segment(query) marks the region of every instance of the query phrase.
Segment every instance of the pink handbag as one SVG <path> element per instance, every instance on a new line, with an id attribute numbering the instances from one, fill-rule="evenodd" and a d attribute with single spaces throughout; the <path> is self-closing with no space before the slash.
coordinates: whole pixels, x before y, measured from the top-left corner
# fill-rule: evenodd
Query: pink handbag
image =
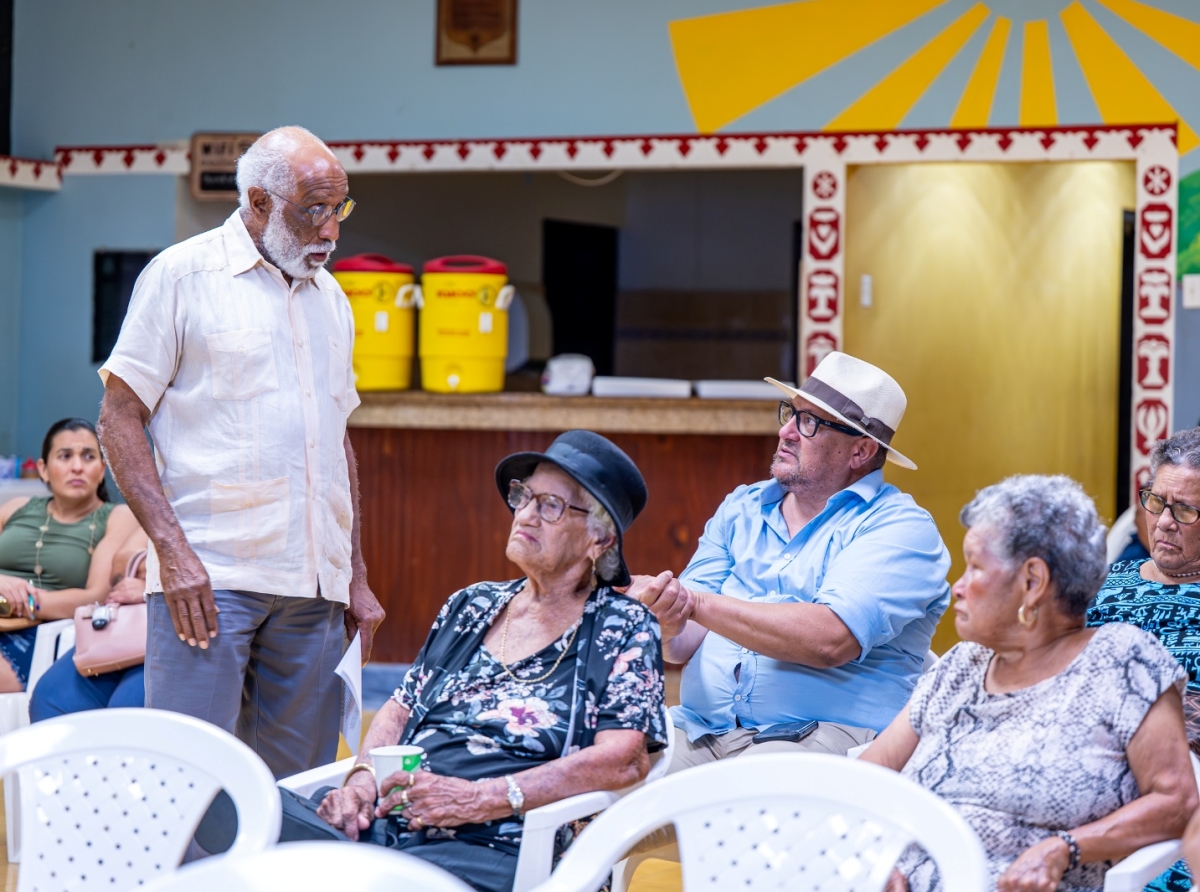
<path id="1" fill-rule="evenodd" d="M 76 639 L 74 662 L 78 672 L 86 676 L 93 676 L 139 665 L 145 661 L 147 628 L 147 608 L 145 604 L 123 605 L 93 604 L 77 607 L 74 616 Z M 131 556 L 126 569 L 125 578 L 135 576 L 146 555 L 145 550 Z"/>

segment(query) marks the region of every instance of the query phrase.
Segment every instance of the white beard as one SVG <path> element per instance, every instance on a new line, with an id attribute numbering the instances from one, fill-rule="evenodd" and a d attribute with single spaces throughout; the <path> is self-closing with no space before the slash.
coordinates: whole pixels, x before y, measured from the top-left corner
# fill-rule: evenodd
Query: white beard
<path id="1" fill-rule="evenodd" d="M 283 206 L 280 202 L 273 210 L 262 234 L 263 246 L 268 255 L 268 260 L 294 279 L 308 279 L 314 277 L 325 263 L 315 264 L 308 256 L 314 253 L 326 253 L 326 262 L 336 247 L 336 242 L 328 239 L 318 243 L 303 244 L 298 237 L 287 225 L 283 219 Z"/>

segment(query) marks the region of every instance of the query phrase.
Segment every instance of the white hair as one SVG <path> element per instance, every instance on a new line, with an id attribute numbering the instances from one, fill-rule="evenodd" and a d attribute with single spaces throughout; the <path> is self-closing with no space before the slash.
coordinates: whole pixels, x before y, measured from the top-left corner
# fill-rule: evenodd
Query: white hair
<path id="1" fill-rule="evenodd" d="M 1151 455 L 1151 480 L 1156 476 L 1159 469 L 1164 466 L 1182 466 L 1194 470 L 1200 469 L 1200 427 L 1194 429 L 1179 431 L 1169 438 L 1158 442 Z"/>
<path id="2" fill-rule="evenodd" d="M 588 509 L 587 525 L 588 533 L 598 541 L 612 536 L 614 543 L 596 559 L 595 571 L 599 581 L 609 581 L 616 577 L 620 567 L 620 554 L 616 526 L 609 512 L 585 488 L 579 487 L 584 504 Z"/>
<path id="3" fill-rule="evenodd" d="M 1090 600 L 1099 589 L 1107 573 L 1105 541 L 1106 532 L 1092 500 L 1077 482 L 1063 475 L 1015 475 L 979 491 L 973 500 L 961 510 L 960 519 L 964 526 L 985 528 L 995 556 L 1013 568 L 1034 556 L 1045 561 L 1056 588 L 1056 597 L 1070 615 L 1083 616 Z"/>
<path id="4" fill-rule="evenodd" d="M 249 208 L 249 187 L 258 187 L 270 192 L 286 196 L 290 195 L 296 188 L 296 181 L 291 162 L 291 155 L 306 142 L 324 143 L 307 129 L 297 126 L 286 126 L 272 130 L 262 136 L 238 159 L 236 177 L 240 207 Z"/>

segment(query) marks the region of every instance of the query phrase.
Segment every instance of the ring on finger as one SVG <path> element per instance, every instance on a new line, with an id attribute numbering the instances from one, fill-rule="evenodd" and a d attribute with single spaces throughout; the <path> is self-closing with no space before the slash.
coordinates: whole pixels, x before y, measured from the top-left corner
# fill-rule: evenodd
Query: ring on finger
<path id="1" fill-rule="evenodd" d="M 414 814 L 409 820 L 409 827 L 413 830 L 420 830 L 424 825 L 420 817 Z"/>
<path id="2" fill-rule="evenodd" d="M 408 775 L 408 782 L 404 785 L 407 787 L 411 787 L 415 785 L 416 779 L 415 772 Z"/>
<path id="3" fill-rule="evenodd" d="M 400 802 L 402 807 L 406 807 L 410 805 L 410 801 L 409 796 L 408 789 L 404 789 L 402 792 Z"/>

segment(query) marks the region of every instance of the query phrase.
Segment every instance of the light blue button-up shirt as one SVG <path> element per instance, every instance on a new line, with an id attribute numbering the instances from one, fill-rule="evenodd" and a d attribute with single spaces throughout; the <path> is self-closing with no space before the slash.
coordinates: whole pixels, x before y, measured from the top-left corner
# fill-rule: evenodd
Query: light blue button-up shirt
<path id="1" fill-rule="evenodd" d="M 828 605 L 848 627 L 862 648 L 858 658 L 838 668 L 818 669 L 765 657 L 710 631 L 682 673 L 681 706 L 673 708 L 673 720 L 693 741 L 705 734 L 726 732 L 738 726 L 763 729 L 779 723 L 813 719 L 881 731 L 905 705 L 916 683 L 936 625 L 949 604 L 948 572 L 951 559 L 931 516 L 876 471 L 831 497 L 822 511 L 791 537 L 781 508 L 785 490 L 773 480 L 736 488 L 707 524 L 697 551 L 680 580 L 690 588 L 756 602 L 802 602 Z"/>

